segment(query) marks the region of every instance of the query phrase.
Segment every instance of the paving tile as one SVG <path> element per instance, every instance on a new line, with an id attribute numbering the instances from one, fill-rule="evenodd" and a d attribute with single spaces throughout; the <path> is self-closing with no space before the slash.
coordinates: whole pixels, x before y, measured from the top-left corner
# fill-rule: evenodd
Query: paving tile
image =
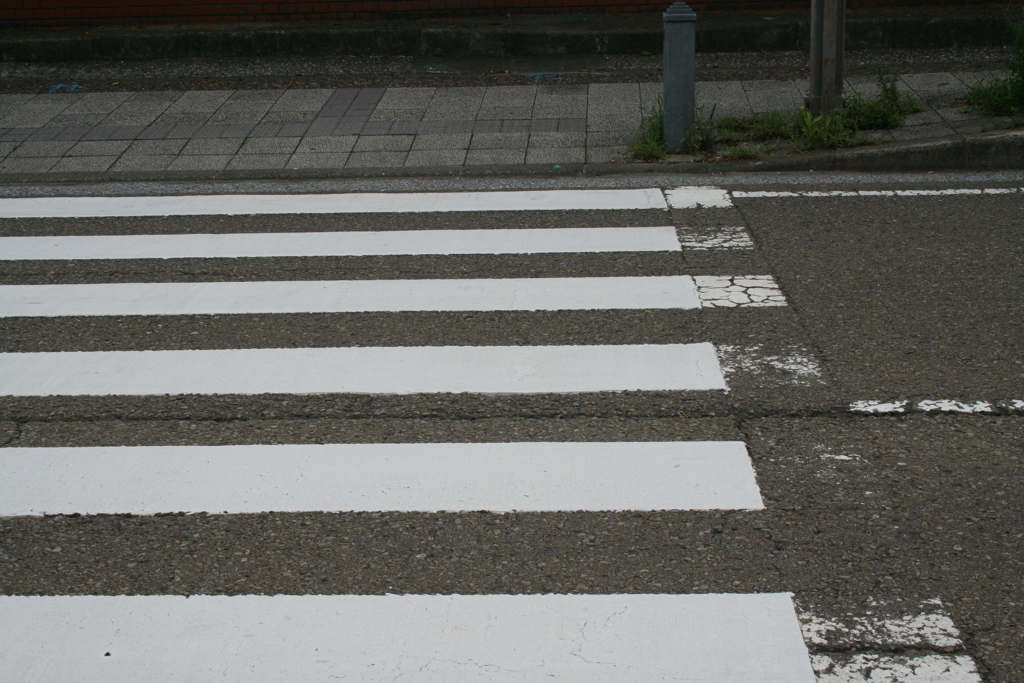
<path id="1" fill-rule="evenodd" d="M 306 134 L 310 136 L 325 136 L 330 135 L 339 124 L 340 118 L 328 117 L 315 119 L 308 129 Z"/>
<path id="2" fill-rule="evenodd" d="M 363 130 L 367 122 L 365 118 L 352 118 L 346 117 L 341 119 L 334 130 L 329 134 L 333 136 L 350 136 L 360 134 Z M 385 130 L 391 129 L 389 124 L 386 129 L 381 128 Z"/>
<path id="3" fill-rule="evenodd" d="M 566 84 L 562 85 L 544 85 L 538 86 L 532 114 L 533 118 L 585 118 L 587 114 L 588 90 L 586 85 L 578 84 Z"/>
<path id="4" fill-rule="evenodd" d="M 554 133 L 558 131 L 559 119 L 534 119 L 530 121 L 529 130 L 532 133 Z"/>
<path id="5" fill-rule="evenodd" d="M 475 121 L 450 121 L 445 124 L 444 131 L 445 134 L 458 134 L 473 133 L 475 129 Z"/>
<path id="6" fill-rule="evenodd" d="M 137 140 L 131 143 L 123 153 L 123 157 L 136 156 L 151 156 L 176 155 L 181 152 L 186 143 L 185 140 L 177 139 L 179 140 Z"/>
<path id="7" fill-rule="evenodd" d="M 377 104 L 377 109 L 391 109 L 426 110 L 435 94 L 435 87 L 390 87 L 384 92 Z"/>
<path id="8" fill-rule="evenodd" d="M 955 122 L 951 126 L 957 133 L 962 135 L 978 133 L 1016 127 L 1020 124 L 1015 123 L 1013 117 L 984 117 L 986 118 Z"/>
<path id="9" fill-rule="evenodd" d="M 465 149 L 453 150 L 455 149 L 445 149 L 441 150 L 425 150 L 411 151 L 408 156 L 405 162 L 405 166 L 459 166 L 463 165 L 467 152 Z"/>
<path id="10" fill-rule="evenodd" d="M 698 82 L 696 88 L 696 96 L 698 112 L 717 121 L 722 118 L 729 117 L 741 118 L 751 116 L 753 111 L 741 83 L 737 81 L 729 82 Z"/>
<path id="11" fill-rule="evenodd" d="M 84 156 L 118 156 L 127 149 L 131 142 L 126 140 L 108 140 L 104 141 L 81 141 L 74 145 L 66 154 L 73 157 Z"/>
<path id="12" fill-rule="evenodd" d="M 372 113 L 369 118 L 370 121 L 419 121 L 423 118 L 424 110 L 420 109 L 382 109 L 378 107 Z"/>
<path id="13" fill-rule="evenodd" d="M 290 152 L 280 154 L 237 154 L 229 163 L 227 169 L 275 169 L 284 168 L 291 156 Z"/>
<path id="14" fill-rule="evenodd" d="M 365 123 L 361 128 L 362 135 L 386 135 L 390 132 L 391 125 L 390 121 L 373 121 Z"/>
<path id="15" fill-rule="evenodd" d="M 169 135 L 174 128 L 173 126 L 161 125 L 152 125 L 145 128 L 136 139 L 140 140 L 163 139 Z"/>
<path id="16" fill-rule="evenodd" d="M 182 92 L 139 92 L 134 94 L 106 117 L 102 123 L 109 125 L 148 125 L 154 122 L 159 117 L 182 96 Z"/>
<path id="17" fill-rule="evenodd" d="M 182 138 L 189 139 L 201 128 L 201 126 L 195 125 L 176 125 L 166 134 L 165 138 L 170 139 Z"/>
<path id="18" fill-rule="evenodd" d="M 104 114 L 101 113 L 97 114 L 60 114 L 50 119 L 46 124 L 48 126 L 58 126 L 62 127 L 75 126 L 96 126 L 102 123 L 107 116 Z"/>
<path id="19" fill-rule="evenodd" d="M 334 89 L 288 89 L 282 93 L 273 106 L 271 112 L 315 112 L 319 111 L 327 102 L 334 93 Z"/>
<path id="20" fill-rule="evenodd" d="M 586 163 L 606 163 L 623 160 L 629 152 L 628 148 L 624 146 L 594 147 L 587 146 L 586 151 Z"/>
<path id="21" fill-rule="evenodd" d="M 112 126 L 113 130 L 107 138 L 111 140 L 133 140 L 145 130 L 145 126 L 138 125 L 130 126 Z"/>
<path id="22" fill-rule="evenodd" d="M 963 82 L 947 71 L 938 73 L 909 74 L 900 76 L 900 80 L 905 87 L 911 90 L 921 103 L 927 106 L 932 107 L 951 104 L 965 96 L 968 88 Z"/>
<path id="23" fill-rule="evenodd" d="M 888 135 L 891 139 L 901 141 L 952 136 L 956 134 L 953 128 L 944 123 L 936 123 L 932 124 L 911 126 L 904 126 L 888 132 Z"/>
<path id="24" fill-rule="evenodd" d="M 878 81 L 878 77 L 874 75 L 851 75 L 846 78 L 844 84 L 844 91 L 848 94 L 858 94 L 862 97 L 868 99 L 874 98 L 879 94 L 881 89 Z"/>
<path id="25" fill-rule="evenodd" d="M 529 147 L 534 148 L 546 148 L 585 147 L 587 143 L 587 134 L 583 133 L 556 133 L 543 132 L 541 133 L 531 133 L 529 140 Z"/>
<path id="26" fill-rule="evenodd" d="M 486 87 L 454 87 L 452 88 L 438 88 L 424 114 L 424 120 L 443 120 L 476 119 L 486 91 Z"/>
<path id="27" fill-rule="evenodd" d="M 310 123 L 317 118 L 319 111 L 277 111 L 271 110 L 261 119 L 261 123 Z"/>
<path id="28" fill-rule="evenodd" d="M 358 138 L 353 149 L 354 152 L 387 151 L 408 151 L 411 147 L 414 137 L 413 135 L 385 135 L 367 136 L 365 135 Z"/>
<path id="29" fill-rule="evenodd" d="M 14 142 L 0 142 L 0 159 L 5 158 L 17 147 L 18 143 Z"/>
<path id="30" fill-rule="evenodd" d="M 529 110 L 523 118 L 531 117 L 538 86 L 488 86 L 485 91 L 481 104 L 481 112 L 490 109 L 499 109 L 504 108 L 517 111 L 525 108 Z M 486 118 L 521 118 L 515 114 L 504 114 L 495 116 L 486 116 Z"/>
<path id="31" fill-rule="evenodd" d="M 331 136 L 324 136 L 322 137 L 305 137 L 301 139 L 295 151 L 296 154 L 323 153 L 346 153 L 351 151 L 355 144 L 356 136 L 335 137 Z"/>
<path id="32" fill-rule="evenodd" d="M 471 136 L 470 134 L 421 134 L 416 136 L 411 149 L 414 151 L 429 150 L 463 150 L 469 147 Z"/>
<path id="33" fill-rule="evenodd" d="M 181 152 L 184 155 L 233 155 L 238 151 L 242 144 L 243 140 L 235 138 L 212 138 L 208 139 L 192 139 L 185 146 Z"/>
<path id="34" fill-rule="evenodd" d="M 480 119 L 529 119 L 532 115 L 532 105 L 527 105 L 517 106 L 513 105 L 491 106 L 485 106 L 483 104 L 477 114 Z"/>
<path id="35" fill-rule="evenodd" d="M 587 132 L 587 119 L 559 119 L 557 130 L 559 132 Z"/>
<path id="36" fill-rule="evenodd" d="M 59 134 L 53 139 L 60 141 L 77 141 L 81 139 L 91 131 L 91 127 L 85 126 L 64 127 Z"/>
<path id="37" fill-rule="evenodd" d="M 280 123 L 268 122 L 264 121 L 252 128 L 249 134 L 249 138 L 256 137 L 274 137 L 276 133 L 280 130 L 283 124 Z"/>
<path id="38" fill-rule="evenodd" d="M 983 118 L 987 115 L 977 110 L 965 109 L 962 107 L 942 107 L 933 112 L 940 117 L 945 122 L 950 123 L 974 120 Z"/>
<path id="39" fill-rule="evenodd" d="M 28 137 L 26 141 L 48 141 L 56 139 L 63 131 L 64 127 L 53 127 L 51 128 L 41 128 L 37 129 Z"/>
<path id="40" fill-rule="evenodd" d="M 903 127 L 914 126 L 929 124 L 944 123 L 944 118 L 935 111 L 923 111 L 913 114 L 907 115 L 904 120 Z"/>
<path id="41" fill-rule="evenodd" d="M 102 172 L 108 170 L 113 164 L 117 160 L 117 156 L 82 156 L 80 157 L 65 157 L 52 167 L 49 172 Z"/>
<path id="42" fill-rule="evenodd" d="M 389 135 L 400 135 L 417 134 L 419 127 L 419 121 L 393 121 L 389 131 Z"/>
<path id="43" fill-rule="evenodd" d="M 9 156 L 17 158 L 34 157 L 61 157 L 77 144 L 73 141 L 37 141 L 35 142 L 27 141 L 20 144 Z"/>
<path id="44" fill-rule="evenodd" d="M 630 138 L 630 132 L 622 130 L 623 131 L 593 132 L 587 133 L 586 138 L 586 147 L 610 147 L 625 146 Z"/>
<path id="45" fill-rule="evenodd" d="M 530 135 L 526 133 L 475 133 L 472 138 L 470 145 L 470 149 L 508 149 L 525 148 L 528 144 Z"/>
<path id="46" fill-rule="evenodd" d="M 583 163 L 585 160 L 585 149 L 582 147 L 568 147 L 564 148 L 545 149 L 541 148 L 527 148 L 526 163 L 531 164 L 566 164 Z"/>
<path id="47" fill-rule="evenodd" d="M 958 72 L 951 74 L 958 79 L 965 87 L 969 89 L 981 84 L 1005 77 L 1009 74 L 1005 71 L 1000 70 L 996 71 Z"/>
<path id="48" fill-rule="evenodd" d="M 477 120 L 474 124 L 472 131 L 477 134 L 497 134 L 501 133 L 503 121 L 501 120 Z"/>
<path id="49" fill-rule="evenodd" d="M 514 119 L 512 120 L 506 120 L 502 121 L 501 133 L 529 133 L 531 128 L 532 120 Z"/>
<path id="50" fill-rule="evenodd" d="M 166 109 L 164 116 L 168 116 L 180 113 L 206 113 L 211 114 L 220 108 L 231 96 L 233 91 L 226 90 L 212 91 L 187 91 Z"/>
<path id="51" fill-rule="evenodd" d="M 64 114 L 110 114 L 130 98 L 133 93 L 125 92 L 100 92 L 83 94 L 79 100 L 64 110 Z"/>
<path id="52" fill-rule="evenodd" d="M 200 139 L 209 139 L 222 137 L 228 125 L 221 125 L 205 124 L 195 131 L 192 137 Z"/>
<path id="53" fill-rule="evenodd" d="M 26 103 L 34 97 L 30 94 L 0 94 L 0 118 L 2 118 L 18 107 Z"/>
<path id="54" fill-rule="evenodd" d="M 108 140 L 115 131 L 115 127 L 105 126 L 94 126 L 81 138 L 84 140 Z"/>
<path id="55" fill-rule="evenodd" d="M 465 165 L 487 165 L 510 164 L 522 164 L 525 160 L 526 148 L 518 149 L 470 149 L 467 153 L 465 161 Z"/>
<path id="56" fill-rule="evenodd" d="M 239 150 L 240 154 L 290 154 L 294 152 L 299 142 L 299 138 L 292 137 L 288 138 L 251 138 L 247 139 Z"/>
<path id="57" fill-rule="evenodd" d="M 123 156 L 119 159 L 110 167 L 109 171 L 159 171 L 166 170 L 173 161 L 178 157 L 174 154 L 152 155 L 136 154 L 138 155 L 127 155 Z"/>
<path id="58" fill-rule="evenodd" d="M 0 163 L 0 173 L 40 173 L 49 171 L 60 159 L 59 157 L 39 157 L 17 158 L 13 156 L 9 156 Z"/>
<path id="59" fill-rule="evenodd" d="M 422 121 L 419 126 L 418 131 L 420 135 L 428 135 L 443 134 L 446 129 L 447 121 Z"/>
<path id="60" fill-rule="evenodd" d="M 247 138 L 255 126 L 250 124 L 234 124 L 232 125 L 227 125 L 219 137 L 226 138 Z"/>
<path id="61" fill-rule="evenodd" d="M 385 167 L 399 167 L 403 165 L 407 156 L 407 152 L 401 151 L 373 151 L 371 152 L 355 152 L 351 153 L 345 167 L 350 168 Z"/>
<path id="62" fill-rule="evenodd" d="M 0 128 L 33 127 L 42 127 L 77 101 L 77 95 L 37 95 L 9 112 L 0 119 Z"/>
<path id="63" fill-rule="evenodd" d="M 275 135 L 275 137 L 301 137 L 305 135 L 310 127 L 310 125 L 306 123 L 289 123 L 281 126 Z"/>
<path id="64" fill-rule="evenodd" d="M 599 131 L 633 129 L 641 122 L 639 86 L 635 83 L 625 84 L 589 84 L 587 121 L 588 131 Z"/>
<path id="65" fill-rule="evenodd" d="M 753 113 L 761 113 L 770 111 L 787 113 L 798 110 L 803 104 L 805 86 L 803 81 L 783 81 L 741 81 L 742 85 Z"/>
<path id="66" fill-rule="evenodd" d="M 293 169 L 306 168 L 343 168 L 348 160 L 348 153 L 338 152 L 323 152 L 297 153 L 292 155 L 285 168 Z"/>
<path id="67" fill-rule="evenodd" d="M 223 170 L 234 156 L 226 153 L 218 155 L 183 155 L 179 156 L 173 160 L 167 170 L 176 171 L 215 170 Z"/>

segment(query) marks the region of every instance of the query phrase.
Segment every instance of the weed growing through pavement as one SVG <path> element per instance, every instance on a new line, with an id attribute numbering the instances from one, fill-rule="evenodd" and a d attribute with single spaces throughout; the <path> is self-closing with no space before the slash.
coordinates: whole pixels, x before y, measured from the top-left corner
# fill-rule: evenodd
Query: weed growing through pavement
<path id="1" fill-rule="evenodd" d="M 899 91 L 897 77 L 878 71 L 879 93 L 870 99 L 855 93 L 849 97 L 845 107 L 816 117 L 805 109 L 789 114 L 769 112 L 741 118 L 729 117 L 714 121 L 714 106 L 709 110 L 698 104 L 694 127 L 689 133 L 687 141 L 690 152 L 709 160 L 757 159 L 769 154 L 779 142 L 787 142 L 798 151 L 820 148 L 842 148 L 874 143 L 874 139 L 865 134 L 864 130 L 895 128 L 903 123 L 907 114 L 921 110 L 908 93 Z M 662 131 L 663 111 L 660 98 L 656 108 L 644 117 L 642 124 L 628 143 L 634 158 L 640 160 L 661 160 L 667 157 Z M 723 154 L 716 155 L 716 147 L 729 145 Z"/>
<path id="2" fill-rule="evenodd" d="M 989 113 L 995 114 L 1012 115 L 1024 114 L 1024 19 L 1009 22 L 1013 41 L 1011 48 L 1011 57 L 1009 63 L 1009 76 L 1002 78 L 988 79 L 968 91 L 967 98 L 969 103 Z"/>

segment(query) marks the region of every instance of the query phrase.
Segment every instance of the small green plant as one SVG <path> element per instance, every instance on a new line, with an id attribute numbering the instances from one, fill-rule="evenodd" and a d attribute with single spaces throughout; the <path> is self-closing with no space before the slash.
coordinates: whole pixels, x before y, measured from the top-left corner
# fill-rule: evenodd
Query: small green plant
<path id="1" fill-rule="evenodd" d="M 967 97 L 969 103 L 987 112 L 994 114 L 1014 115 L 1024 113 L 1024 19 L 1016 21 L 1011 21 L 1009 25 L 1013 39 L 1009 64 L 1009 75 L 1004 78 L 989 78 L 968 92 Z"/>
<path id="2" fill-rule="evenodd" d="M 866 144 L 870 141 L 845 114 L 842 110 L 816 116 L 805 110 L 798 113 L 794 120 L 795 131 L 794 144 L 800 149 L 806 149 L 814 147 L 839 148 Z"/>
<path id="3" fill-rule="evenodd" d="M 667 156 L 663 130 L 664 120 L 663 100 L 659 97 L 651 111 L 646 113 L 641 109 L 642 118 L 641 124 L 627 143 L 634 159 L 648 161 L 664 160 Z"/>
<path id="4" fill-rule="evenodd" d="M 877 73 L 880 90 L 876 98 L 868 99 L 855 93 L 848 98 L 843 113 L 851 124 L 859 129 L 889 129 L 897 127 L 903 123 L 907 114 L 920 111 L 920 106 L 907 92 L 900 92 L 897 86 L 898 78 L 879 69 Z"/>
<path id="5" fill-rule="evenodd" d="M 740 145 L 732 147 L 725 151 L 721 158 L 724 160 L 748 160 L 759 159 L 771 152 L 771 146 L 762 144 L 760 145 Z"/>
<path id="6" fill-rule="evenodd" d="M 694 126 L 687 134 L 687 143 L 688 149 L 691 153 L 708 157 L 713 153 L 714 145 L 719 136 L 718 127 L 714 121 L 715 104 L 708 112 L 704 106 L 697 104 L 696 108 Z"/>

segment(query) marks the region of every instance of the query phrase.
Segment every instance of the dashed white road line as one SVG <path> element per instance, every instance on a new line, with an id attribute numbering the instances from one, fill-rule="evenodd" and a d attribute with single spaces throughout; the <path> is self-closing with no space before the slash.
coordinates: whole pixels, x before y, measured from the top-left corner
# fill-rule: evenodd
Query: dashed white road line
<path id="1" fill-rule="evenodd" d="M 309 233 L 239 233 L 217 234 L 47 236 L 0 237 L 0 259 L 13 260 L 220 258 L 421 255 L 577 253 L 681 251 L 674 226 L 650 227 L 445 230 L 317 232 Z"/>
<path id="2" fill-rule="evenodd" d="M 632 683 L 682 681 L 814 683 L 815 679 L 789 594 L 659 595 L 479 595 L 131 596 L 0 596 L 0 657 L 9 683 L 45 680 L 114 683 L 143 680 L 188 680 L 305 681 L 339 679 L 378 682 L 400 680 L 415 683 L 545 680 Z"/>
<path id="3" fill-rule="evenodd" d="M 741 442 L 670 442 L 560 443 L 530 443 L 361 444 L 39 448 L 0 448 L 0 516 L 56 514 L 153 514 L 175 512 L 220 513 L 386 511 L 418 512 L 459 511 L 562 511 L 764 509 L 746 446 Z"/>
<path id="4" fill-rule="evenodd" d="M 485 279 L 216 282 L 210 283 L 139 283 L 0 286 L 0 316 L 151 315 L 433 311 L 493 311 L 650 309 L 698 309 L 706 296 L 698 297 L 693 278 L 686 276 L 652 277 Z"/>
<path id="5" fill-rule="evenodd" d="M 972 658 L 967 655 L 941 655 L 933 654 L 903 655 L 858 653 L 830 655 L 812 654 L 811 659 L 818 683 L 981 683 L 982 679 Z"/>
<path id="6" fill-rule="evenodd" d="M 971 414 L 983 414 L 996 413 L 1000 411 L 1015 411 L 1024 410 L 1024 400 L 1016 399 L 997 401 L 961 401 L 949 399 L 928 399 L 914 402 L 907 400 L 879 401 L 863 400 L 853 402 L 849 406 L 850 411 L 868 414 L 902 414 L 915 409 L 926 413 L 932 412 Z"/>
<path id="7" fill-rule="evenodd" d="M 694 279 L 702 305 L 706 307 L 757 307 L 786 306 L 787 302 L 780 288 L 772 276 L 695 276 Z"/>
<path id="8" fill-rule="evenodd" d="M 975 195 L 1003 195 L 1024 192 L 1024 188 L 991 188 L 987 189 L 965 188 L 958 189 L 926 190 L 862 190 L 840 191 L 731 191 L 732 198 L 774 198 L 797 197 L 910 197 L 960 196 Z"/>
<path id="9" fill-rule="evenodd" d="M 718 227 L 711 229 L 702 229 L 690 227 L 683 227 L 678 230 L 680 244 L 684 250 L 702 251 L 715 250 L 753 250 L 755 245 L 747 229 L 742 227 Z"/>
<path id="10" fill-rule="evenodd" d="M 666 190 L 665 194 L 668 204 L 671 208 L 731 208 L 733 204 L 728 191 L 720 188 L 683 186 Z"/>
<path id="11" fill-rule="evenodd" d="M 17 353 L 0 353 L 0 396 L 315 393 L 339 392 L 397 394 L 448 392 L 521 393 L 621 391 L 632 390 L 727 390 L 726 384 L 712 343 L 689 344 L 580 346 L 382 347 Z"/>
<path id="12" fill-rule="evenodd" d="M 287 194 L 95 197 L 57 197 L 0 199 L 0 218 L 98 217 L 217 215 L 448 212 L 491 211 L 641 210 L 669 208 L 660 188 L 621 189 L 406 193 Z M 695 196 L 704 197 L 698 189 Z"/>

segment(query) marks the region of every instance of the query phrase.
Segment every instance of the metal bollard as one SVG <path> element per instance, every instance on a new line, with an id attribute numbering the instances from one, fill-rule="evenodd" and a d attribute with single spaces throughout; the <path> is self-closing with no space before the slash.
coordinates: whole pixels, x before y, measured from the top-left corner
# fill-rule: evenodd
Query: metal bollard
<path id="1" fill-rule="evenodd" d="M 668 153 L 678 153 L 687 148 L 687 135 L 693 129 L 695 117 L 695 57 L 696 15 L 685 2 L 679 1 L 671 5 L 663 15 L 664 40 L 663 57 L 663 109 L 664 113 L 663 132 Z"/>
<path id="2" fill-rule="evenodd" d="M 806 103 L 809 110 L 815 115 L 830 112 L 836 108 L 843 106 L 843 58 L 845 38 L 845 26 L 846 0 L 812 0 L 811 9 L 810 80 L 810 91 Z"/>

